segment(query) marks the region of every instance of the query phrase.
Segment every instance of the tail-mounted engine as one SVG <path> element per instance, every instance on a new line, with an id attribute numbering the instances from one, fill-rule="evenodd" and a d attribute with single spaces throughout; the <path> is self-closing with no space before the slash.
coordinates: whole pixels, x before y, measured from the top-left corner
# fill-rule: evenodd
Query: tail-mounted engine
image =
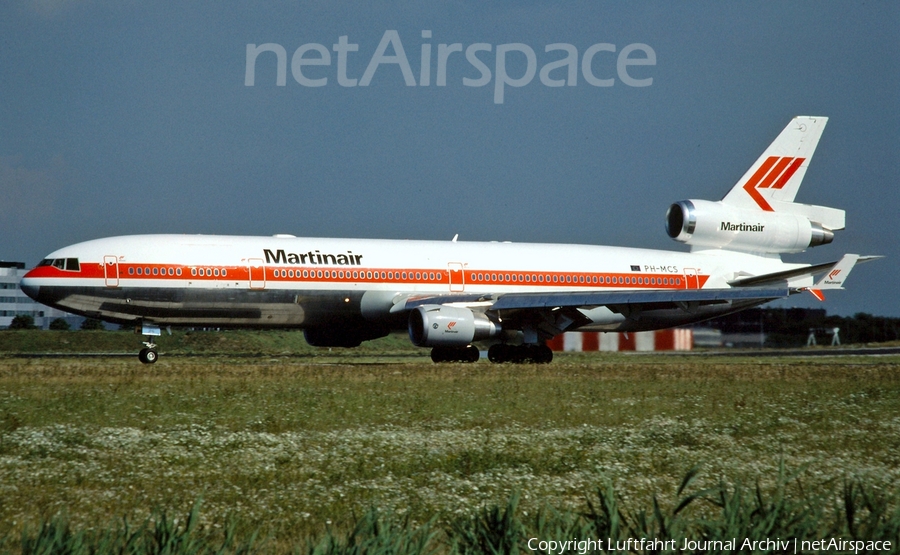
<path id="1" fill-rule="evenodd" d="M 719 248 L 743 252 L 775 254 L 801 252 L 810 247 L 831 243 L 834 236 L 832 231 L 800 214 L 746 209 L 717 202 L 701 200 L 684 200 L 672 204 L 666 213 L 666 229 L 669 236 L 675 240 L 692 246 L 694 250 Z"/>
<path id="2" fill-rule="evenodd" d="M 497 336 L 501 332 L 501 327 L 482 313 L 476 313 L 467 308 L 438 305 L 425 305 L 412 310 L 409 317 L 408 328 L 410 338 L 413 344 L 420 347 L 427 346 L 466 346 L 472 342 Z"/>

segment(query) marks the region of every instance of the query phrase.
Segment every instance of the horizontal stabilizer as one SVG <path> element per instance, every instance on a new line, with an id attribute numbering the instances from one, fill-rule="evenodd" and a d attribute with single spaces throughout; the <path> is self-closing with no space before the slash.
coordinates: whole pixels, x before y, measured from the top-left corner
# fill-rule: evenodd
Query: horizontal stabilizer
<path id="1" fill-rule="evenodd" d="M 811 289 L 840 289 L 849 272 L 857 264 L 881 258 L 881 256 L 862 256 L 854 254 L 846 254 L 838 261 L 813 265 L 775 273 L 739 278 L 728 283 L 734 287 L 741 287 L 771 285 L 802 277 L 812 277 L 821 274 L 825 275 Z"/>
<path id="2" fill-rule="evenodd" d="M 802 216 L 813 222 L 821 224 L 825 229 L 833 231 L 841 230 L 845 229 L 845 211 L 841 209 L 820 206 L 789 202 L 781 202 L 772 200 L 770 204 L 776 212 L 795 214 Z"/>
<path id="3" fill-rule="evenodd" d="M 860 257 L 854 254 L 845 254 L 840 261 L 839 261 L 811 288 L 816 290 L 833 289 L 843 289 L 843 284 Z"/>
<path id="4" fill-rule="evenodd" d="M 837 262 L 831 262 L 808 266 L 780 272 L 740 278 L 729 282 L 729 285 L 736 287 L 743 287 L 767 285 L 781 283 L 793 278 L 802 277 L 809 277 L 820 274 L 825 271 L 833 268 L 839 261 Z"/>

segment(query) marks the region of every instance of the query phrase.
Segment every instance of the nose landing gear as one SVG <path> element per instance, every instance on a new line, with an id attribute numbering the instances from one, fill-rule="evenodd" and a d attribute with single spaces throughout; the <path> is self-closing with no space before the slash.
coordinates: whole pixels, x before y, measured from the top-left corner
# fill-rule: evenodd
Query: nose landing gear
<path id="1" fill-rule="evenodd" d="M 138 357 L 141 362 L 145 364 L 150 364 L 155 363 L 158 359 L 158 354 L 156 349 L 156 345 L 150 342 L 145 342 L 143 343 L 148 346 L 140 350 Z"/>
<path id="2" fill-rule="evenodd" d="M 142 324 L 135 329 L 135 333 L 147 336 L 147 341 L 142 342 L 145 347 L 139 353 L 138 357 L 141 362 L 145 364 L 154 364 L 158 359 L 157 345 L 153 342 L 152 338 L 161 335 L 161 331 L 158 326 L 150 324 Z"/>

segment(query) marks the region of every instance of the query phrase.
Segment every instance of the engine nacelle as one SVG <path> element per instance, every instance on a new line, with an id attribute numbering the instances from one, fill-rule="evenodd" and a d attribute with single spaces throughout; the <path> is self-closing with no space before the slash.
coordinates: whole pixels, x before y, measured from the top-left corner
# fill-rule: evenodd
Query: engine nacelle
<path id="1" fill-rule="evenodd" d="M 426 305 L 415 308 L 410 314 L 408 324 L 409 338 L 414 345 L 422 347 L 447 346 L 465 346 L 474 341 L 486 339 L 497 336 L 501 331 L 501 327 L 482 313 L 476 313 L 467 308 L 436 305 Z"/>
<path id="2" fill-rule="evenodd" d="M 684 200 L 672 204 L 666 213 L 666 229 L 669 236 L 677 241 L 699 248 L 721 248 L 744 252 L 776 254 L 801 252 L 810 247 L 831 243 L 834 235 L 831 231 L 801 215 L 787 212 L 768 212 L 744 209 L 717 202 L 701 200 Z"/>

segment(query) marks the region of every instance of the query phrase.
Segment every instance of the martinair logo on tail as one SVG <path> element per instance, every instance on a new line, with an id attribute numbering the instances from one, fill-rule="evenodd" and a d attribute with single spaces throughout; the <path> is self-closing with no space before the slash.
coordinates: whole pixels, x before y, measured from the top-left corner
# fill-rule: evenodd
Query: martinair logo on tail
<path id="1" fill-rule="evenodd" d="M 829 285 L 839 285 L 842 283 L 835 278 L 843 271 L 840 269 L 833 269 L 828 275 L 826 279 L 824 280 L 824 284 Z"/>
<path id="2" fill-rule="evenodd" d="M 757 189 L 782 189 L 806 159 L 804 158 L 769 156 L 747 182 L 743 188 L 763 211 L 774 211 L 771 206 Z"/>

